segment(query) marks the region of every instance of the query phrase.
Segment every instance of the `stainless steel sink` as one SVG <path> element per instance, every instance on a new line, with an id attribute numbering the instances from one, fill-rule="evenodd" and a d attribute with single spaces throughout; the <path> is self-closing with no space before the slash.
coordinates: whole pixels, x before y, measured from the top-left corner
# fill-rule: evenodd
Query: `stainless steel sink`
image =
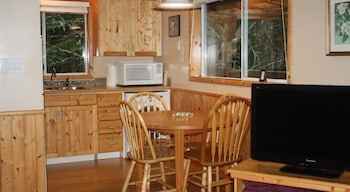
<path id="1" fill-rule="evenodd" d="M 48 90 L 82 90 L 87 89 L 86 87 L 78 86 L 71 86 L 67 87 L 63 86 L 64 87 L 46 87 L 43 89 Z"/>

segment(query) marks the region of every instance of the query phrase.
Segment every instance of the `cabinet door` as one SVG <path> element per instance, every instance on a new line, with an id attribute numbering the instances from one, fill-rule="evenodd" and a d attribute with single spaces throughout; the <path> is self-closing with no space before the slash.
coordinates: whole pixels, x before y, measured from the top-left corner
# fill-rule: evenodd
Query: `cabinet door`
<path id="1" fill-rule="evenodd" d="M 134 24 L 133 32 L 134 36 L 131 40 L 133 41 L 132 44 L 134 44 L 134 52 L 141 56 L 149 54 L 155 56 L 161 56 L 161 21 L 162 23 L 161 16 L 161 11 L 154 10 L 159 4 L 161 0 L 133 0 L 134 4 L 135 2 L 136 16 L 131 24 Z"/>
<path id="2" fill-rule="evenodd" d="M 130 45 L 130 40 L 131 36 L 130 31 L 130 14 L 132 14 L 129 7 L 132 0 L 131 1 L 127 0 L 98 0 L 98 24 L 99 22 L 98 33 L 99 49 L 102 56 L 106 52 L 132 52 Z"/>
<path id="3" fill-rule="evenodd" d="M 68 137 L 66 137 L 65 129 L 66 123 L 64 119 L 64 116 L 62 107 L 46 107 L 45 110 L 45 118 L 46 140 L 46 148 L 47 156 L 50 157 L 55 157 L 60 156 L 60 153 L 62 153 L 62 149 L 64 145 L 68 141 Z"/>
<path id="4" fill-rule="evenodd" d="M 127 56 L 135 56 L 135 52 L 141 53 L 138 55 L 143 55 L 142 53 L 150 54 L 154 53 L 159 56 L 161 55 L 161 12 L 153 10 L 161 0 L 98 0 L 98 17 L 99 25 L 98 30 L 99 48 L 101 55 L 107 52 L 115 52 L 121 54 L 126 51 Z"/>
<path id="5" fill-rule="evenodd" d="M 94 106 L 80 106 L 68 107 L 64 108 L 65 118 L 67 122 L 68 129 L 69 135 L 69 151 L 67 151 L 67 155 L 72 155 L 89 154 L 96 153 L 98 145 L 97 142 L 97 108 L 94 104 Z"/>

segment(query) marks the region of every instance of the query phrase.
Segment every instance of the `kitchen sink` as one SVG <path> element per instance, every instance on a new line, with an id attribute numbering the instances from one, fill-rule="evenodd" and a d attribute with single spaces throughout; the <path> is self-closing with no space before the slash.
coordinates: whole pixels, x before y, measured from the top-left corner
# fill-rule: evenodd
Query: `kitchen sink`
<path id="1" fill-rule="evenodd" d="M 63 86 L 65 87 L 45 87 L 45 90 L 83 90 L 88 88 L 81 86 L 71 86 L 67 87 Z"/>

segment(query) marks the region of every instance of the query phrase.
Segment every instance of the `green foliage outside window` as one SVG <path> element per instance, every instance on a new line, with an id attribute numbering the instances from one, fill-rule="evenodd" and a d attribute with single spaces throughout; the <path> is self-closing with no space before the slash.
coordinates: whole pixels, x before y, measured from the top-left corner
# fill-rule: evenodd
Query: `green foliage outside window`
<path id="1" fill-rule="evenodd" d="M 86 22 L 84 14 L 58 13 L 42 13 L 46 15 L 45 16 L 43 21 L 45 25 L 46 43 L 46 64 L 46 73 L 52 73 L 54 68 L 56 69 L 56 73 L 82 73 L 86 72 L 86 62 L 85 58 L 86 46 L 86 33 L 85 28 Z"/>

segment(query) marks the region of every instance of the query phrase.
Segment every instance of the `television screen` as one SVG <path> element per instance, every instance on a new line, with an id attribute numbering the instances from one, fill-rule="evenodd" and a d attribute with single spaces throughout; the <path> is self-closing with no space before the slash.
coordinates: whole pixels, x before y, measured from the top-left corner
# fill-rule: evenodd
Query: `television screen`
<path id="1" fill-rule="evenodd" d="M 254 84 L 252 87 L 252 128 L 251 132 L 252 144 L 252 158 L 258 160 L 279 162 L 299 166 L 313 166 L 328 169 L 342 169 L 350 166 L 350 154 L 348 150 L 350 133 L 350 86 L 332 86 L 310 85 L 261 84 Z"/>

